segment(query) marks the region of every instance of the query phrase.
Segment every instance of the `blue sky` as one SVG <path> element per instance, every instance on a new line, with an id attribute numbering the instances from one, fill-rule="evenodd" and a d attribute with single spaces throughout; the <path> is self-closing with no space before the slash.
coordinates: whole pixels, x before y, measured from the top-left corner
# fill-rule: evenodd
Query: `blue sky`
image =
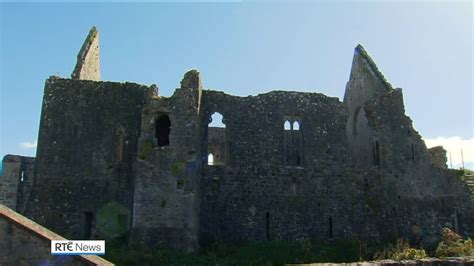
<path id="1" fill-rule="evenodd" d="M 96 25 L 100 33 L 101 65 L 102 80 L 129 81 L 144 84 L 157 84 L 161 95 L 170 96 L 187 70 L 194 68 L 200 69 L 205 88 L 222 90 L 232 94 L 246 96 L 277 89 L 319 92 L 342 99 L 349 73 L 354 49 L 359 42 L 363 45 L 392 84 L 403 89 L 407 114 L 413 119 L 416 128 L 430 145 L 440 144 L 450 147 L 455 165 L 460 161 L 460 148 L 463 148 L 465 161 L 471 160 L 470 167 L 474 166 L 472 61 L 473 57 L 472 6 L 470 2 L 344 2 L 332 2 L 275 3 L 117 3 L 0 3 L 0 70 L 1 102 L 0 155 L 15 154 L 34 156 L 45 79 L 51 75 L 70 77 L 80 47 L 91 26 Z"/>

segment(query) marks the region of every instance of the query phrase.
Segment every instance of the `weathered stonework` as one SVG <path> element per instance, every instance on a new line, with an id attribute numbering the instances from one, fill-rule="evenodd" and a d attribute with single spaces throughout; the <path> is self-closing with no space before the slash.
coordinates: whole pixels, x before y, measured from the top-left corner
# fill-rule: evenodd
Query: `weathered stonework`
<path id="1" fill-rule="evenodd" d="M 3 204 L 22 213 L 25 209 L 26 203 L 30 194 L 31 188 L 33 183 L 34 169 L 34 158 L 12 155 L 6 155 L 3 159 L 3 173 L 0 177 L 0 204 Z"/>
<path id="2" fill-rule="evenodd" d="M 77 56 L 77 62 L 75 67 L 71 76 L 72 79 L 100 81 L 100 61 L 99 38 L 99 33 L 95 27 L 92 27 Z"/>
<path id="3" fill-rule="evenodd" d="M 3 205 L 0 204 L 0 265 L 10 266 L 29 265 L 113 265 L 113 264 L 97 256 L 92 255 L 74 256 L 55 256 L 51 255 L 51 240 L 64 240 L 66 239 L 46 229 Z"/>
<path id="4" fill-rule="evenodd" d="M 441 146 L 438 146 L 428 149 L 429 154 L 430 153 L 433 163 L 437 166 L 441 168 L 447 168 L 447 151 Z"/>
<path id="5" fill-rule="evenodd" d="M 280 239 L 297 240 L 309 237 L 326 239 L 343 238 L 370 240 L 390 240 L 402 237 L 427 245 L 436 242 L 441 227 L 449 227 L 464 235 L 474 232 L 474 207 L 466 184 L 429 152 L 420 136 L 405 113 L 401 89 L 394 89 L 386 80 L 362 47 L 358 46 L 355 50 L 350 78 L 347 84 L 344 101 L 318 93 L 275 91 L 255 96 L 239 97 L 202 88 L 201 76 L 197 70 L 187 71 L 179 87 L 171 97 L 159 96 L 155 84 L 149 87 L 130 83 L 101 82 L 49 77 L 45 87 L 33 187 L 24 213 L 41 224 L 72 238 L 105 238 L 127 237 L 129 241 L 190 251 L 217 241 L 232 243 Z M 215 111 L 223 115 L 223 128 L 208 126 Z M 210 153 L 215 162 L 209 166 Z"/>

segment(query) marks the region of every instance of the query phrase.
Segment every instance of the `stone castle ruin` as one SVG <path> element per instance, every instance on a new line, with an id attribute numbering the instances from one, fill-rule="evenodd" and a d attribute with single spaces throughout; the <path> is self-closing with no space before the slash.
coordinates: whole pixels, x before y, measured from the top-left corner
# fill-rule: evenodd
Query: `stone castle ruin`
<path id="1" fill-rule="evenodd" d="M 418 243 L 429 244 L 438 241 L 440 228 L 447 226 L 464 235 L 474 232 L 474 206 L 466 183 L 457 177 L 457 171 L 447 169 L 445 151 L 440 147 L 428 149 L 405 112 L 401 88 L 393 88 L 361 45 L 355 48 L 351 72 L 343 101 L 317 93 L 274 91 L 255 96 L 239 97 L 216 91 L 203 89 L 200 73 L 195 70 L 188 71 L 171 97 L 159 96 L 156 86 L 100 81 L 98 31 L 93 27 L 79 53 L 78 61 L 71 78 L 50 77 L 45 84 L 36 159 L 9 155 L 3 159 L 4 171 L 0 184 L 0 202 L 44 226 L 71 239 L 109 239 L 122 238 L 129 242 L 191 251 L 217 241 L 234 244 L 250 241 L 283 240 L 299 240 L 305 238 L 377 240 L 386 241 L 403 237 Z M 219 127 L 212 126 L 211 122 L 216 112 L 223 116 Z"/>

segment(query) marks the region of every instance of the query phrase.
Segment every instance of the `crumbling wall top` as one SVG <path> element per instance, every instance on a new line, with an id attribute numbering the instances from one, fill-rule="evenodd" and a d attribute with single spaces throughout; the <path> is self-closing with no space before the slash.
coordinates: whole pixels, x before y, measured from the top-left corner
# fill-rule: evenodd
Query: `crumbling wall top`
<path id="1" fill-rule="evenodd" d="M 389 83 L 383 74 L 379 69 L 376 64 L 361 44 L 358 44 L 356 48 L 355 47 L 355 52 L 359 54 L 362 58 L 364 58 L 367 63 L 367 64 L 373 72 L 389 89 L 393 89 L 392 85 Z"/>
<path id="2" fill-rule="evenodd" d="M 89 33 L 84 42 L 77 56 L 77 62 L 73 72 L 71 76 L 73 80 L 74 79 L 78 79 L 100 81 L 100 69 L 99 46 L 99 34 L 95 26 L 90 29 Z"/>

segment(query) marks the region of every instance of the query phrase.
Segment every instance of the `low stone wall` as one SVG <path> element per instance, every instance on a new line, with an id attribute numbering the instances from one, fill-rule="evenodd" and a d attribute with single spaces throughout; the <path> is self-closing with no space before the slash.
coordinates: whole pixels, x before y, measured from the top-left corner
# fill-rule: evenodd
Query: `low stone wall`
<path id="1" fill-rule="evenodd" d="M 97 256 L 93 255 L 57 256 L 51 255 L 51 240 L 63 240 L 66 239 L 52 232 L 10 209 L 5 206 L 0 204 L 0 265 L 4 266 L 15 265 L 113 265 L 113 264 Z"/>

